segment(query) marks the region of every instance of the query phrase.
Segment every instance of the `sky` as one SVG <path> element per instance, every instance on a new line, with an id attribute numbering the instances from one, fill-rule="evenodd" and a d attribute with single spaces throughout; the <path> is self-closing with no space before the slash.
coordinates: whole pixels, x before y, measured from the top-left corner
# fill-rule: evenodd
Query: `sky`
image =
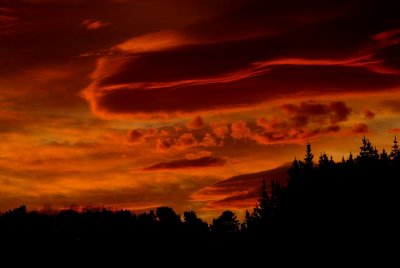
<path id="1" fill-rule="evenodd" d="M 378 148 L 389 150 L 394 136 L 400 134 L 400 27 L 399 4 L 394 1 L 349 1 L 229 0 L 0 0 L 0 210 L 4 211 L 24 204 L 33 210 L 45 207 L 62 208 L 73 206 L 104 206 L 108 208 L 140 210 L 163 206 L 171 206 L 181 213 L 186 210 L 196 210 L 200 216 L 211 218 L 229 208 L 239 214 L 256 203 L 254 188 L 261 176 L 284 178 L 283 168 L 295 158 L 303 159 L 306 142 L 311 142 L 316 158 L 324 151 L 338 161 L 351 152 L 357 153 L 362 135 L 366 135 Z M 230 177 L 270 170 L 248 177 Z"/>

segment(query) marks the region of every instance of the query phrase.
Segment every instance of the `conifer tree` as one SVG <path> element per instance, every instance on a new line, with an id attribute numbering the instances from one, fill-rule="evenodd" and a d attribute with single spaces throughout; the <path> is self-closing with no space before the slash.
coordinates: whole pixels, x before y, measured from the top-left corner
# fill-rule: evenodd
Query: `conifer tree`
<path id="1" fill-rule="evenodd" d="M 387 163 L 390 161 L 390 158 L 385 149 L 383 149 L 380 155 L 380 157 L 379 157 L 382 162 Z"/>
<path id="2" fill-rule="evenodd" d="M 399 159 L 400 157 L 400 152 L 398 143 L 397 138 L 395 135 L 394 139 L 391 152 L 390 155 L 391 159 Z"/>
<path id="3" fill-rule="evenodd" d="M 305 161 L 305 165 L 307 168 L 311 168 L 313 165 L 313 161 L 314 155 L 313 155 L 310 143 L 307 143 L 306 148 L 306 152 L 304 160 Z"/>

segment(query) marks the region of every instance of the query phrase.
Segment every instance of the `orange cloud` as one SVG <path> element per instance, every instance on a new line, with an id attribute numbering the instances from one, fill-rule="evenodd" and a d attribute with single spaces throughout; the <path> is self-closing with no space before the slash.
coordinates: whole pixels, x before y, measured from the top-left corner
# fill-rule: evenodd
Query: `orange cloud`
<path id="1" fill-rule="evenodd" d="M 137 37 L 132 38 L 119 45 L 115 46 L 115 49 L 120 50 L 127 52 L 134 53 L 139 53 L 157 51 L 174 48 L 178 46 L 187 45 L 193 43 L 193 39 L 192 41 L 177 31 L 163 31 L 147 34 Z"/>
<path id="2" fill-rule="evenodd" d="M 215 136 L 222 139 L 224 139 L 229 133 L 229 129 L 227 125 L 225 124 L 217 124 L 213 123 L 215 124 L 211 124 L 213 134 L 217 135 Z"/>
<path id="3" fill-rule="evenodd" d="M 111 25 L 111 23 L 103 22 L 99 20 L 87 19 L 82 22 L 82 25 L 88 30 L 97 30 L 97 29 L 105 27 Z"/>
<path id="4" fill-rule="evenodd" d="M 236 121 L 231 124 L 231 136 L 235 139 L 243 139 L 250 138 L 252 135 L 250 128 L 248 127 L 246 122 L 241 120 L 237 121 Z"/>
<path id="5" fill-rule="evenodd" d="M 363 112 L 364 117 L 367 119 L 373 119 L 375 117 L 375 113 L 368 109 L 365 109 Z"/>
<path id="6" fill-rule="evenodd" d="M 187 128 L 190 129 L 197 129 L 201 128 L 205 126 L 203 119 L 199 116 L 197 116 L 185 126 L 189 127 Z"/>

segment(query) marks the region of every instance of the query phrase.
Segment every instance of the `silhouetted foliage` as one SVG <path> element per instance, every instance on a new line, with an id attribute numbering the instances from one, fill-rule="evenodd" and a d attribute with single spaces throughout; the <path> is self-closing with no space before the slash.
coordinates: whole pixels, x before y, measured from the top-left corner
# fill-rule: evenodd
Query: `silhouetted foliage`
<path id="1" fill-rule="evenodd" d="M 211 227 L 210 227 L 212 232 L 218 235 L 222 235 L 238 233 L 239 231 L 239 227 L 240 225 L 236 215 L 234 212 L 227 210 L 222 213 L 218 218 L 214 219 L 213 220 Z"/>
<path id="2" fill-rule="evenodd" d="M 187 211 L 185 212 L 184 213 L 184 220 L 183 225 L 185 229 L 186 232 L 188 232 L 196 234 L 204 234 L 208 232 L 208 224 L 201 219 L 197 216 L 196 212 L 192 211 Z"/>
<path id="3" fill-rule="evenodd" d="M 172 226 L 180 225 L 182 223 L 179 215 L 176 214 L 172 208 L 168 207 L 158 207 L 156 211 L 156 215 L 158 219 L 158 222 L 163 225 Z"/>
<path id="4" fill-rule="evenodd" d="M 156 244 L 163 248 L 168 247 L 171 241 L 180 241 L 186 245 L 200 242 L 228 241 L 228 245 L 234 245 L 233 239 L 248 245 L 246 239 L 254 240 L 262 238 L 271 245 L 280 241 L 324 240 L 329 241 L 365 240 L 380 237 L 390 237 L 391 233 L 398 228 L 400 165 L 400 155 L 398 141 L 395 137 L 389 154 L 383 149 L 380 153 L 365 136 L 361 139 L 360 153 L 354 157 L 352 153 L 337 163 L 325 153 L 321 153 L 317 164 L 313 162 L 314 156 L 311 145 L 307 144 L 304 162 L 295 159 L 288 171 L 287 184 L 283 186 L 272 180 L 269 186 L 262 177 L 259 197 L 253 209 L 245 213 L 244 221 L 241 225 L 235 213 L 228 210 L 213 220 L 210 226 L 193 211 L 183 212 L 184 221 L 171 207 L 162 207 L 138 214 L 125 210 L 114 211 L 103 208 L 95 208 L 91 207 L 80 210 L 76 207 L 59 211 L 53 210 L 48 206 L 39 212 L 34 211 L 28 212 L 24 206 L 0 214 L 0 237 L 2 242 L 11 241 L 18 243 L 32 242 L 69 244 L 76 246 L 104 244 L 112 245 L 118 242 L 135 241 L 136 245 L 152 247 Z"/>

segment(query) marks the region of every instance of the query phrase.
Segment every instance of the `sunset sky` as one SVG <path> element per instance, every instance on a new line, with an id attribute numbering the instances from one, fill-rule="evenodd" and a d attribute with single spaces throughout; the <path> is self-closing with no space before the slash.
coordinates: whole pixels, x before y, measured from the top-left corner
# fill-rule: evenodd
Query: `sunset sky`
<path id="1" fill-rule="evenodd" d="M 0 212 L 24 204 L 31 209 L 39 209 L 45 206 L 60 208 L 91 205 L 140 210 L 164 205 L 173 207 L 179 212 L 192 209 L 205 218 L 213 217 L 228 208 L 240 213 L 257 202 L 246 184 L 254 186 L 254 180 L 240 180 L 240 187 L 226 180 L 234 176 L 275 169 L 292 161 L 296 157 L 302 160 L 306 143 L 311 142 L 316 158 L 322 151 L 331 154 L 338 162 L 351 151 L 357 153 L 361 138 L 364 134 L 380 149 L 389 149 L 394 136 L 400 133 L 400 8 L 395 1 L 243 0 L 0 0 Z"/>

